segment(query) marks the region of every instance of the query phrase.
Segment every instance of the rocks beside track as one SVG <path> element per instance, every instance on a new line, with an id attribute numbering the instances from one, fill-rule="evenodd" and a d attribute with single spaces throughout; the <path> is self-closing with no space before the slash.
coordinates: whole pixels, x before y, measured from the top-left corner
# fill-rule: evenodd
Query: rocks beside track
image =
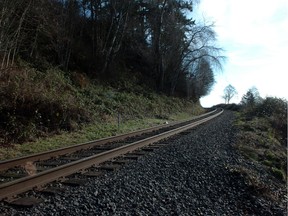
<path id="1" fill-rule="evenodd" d="M 35 195 L 40 196 L 46 201 L 30 209 L 13 208 L 5 205 L 0 206 L 0 212 L 9 215 L 284 215 L 284 208 L 268 199 L 255 195 L 243 177 L 242 173 L 233 171 L 235 167 L 242 167 L 252 169 L 260 173 L 262 178 L 270 184 L 269 175 L 263 168 L 246 160 L 238 154 L 233 145 L 233 141 L 235 134 L 235 129 L 232 125 L 234 117 L 232 112 L 226 112 L 210 122 L 193 129 L 189 134 L 169 140 L 169 144 L 139 158 L 139 160 L 126 165 L 118 171 L 109 173 L 97 178 L 89 178 L 85 186 L 71 187 L 62 194 L 50 196 Z"/>

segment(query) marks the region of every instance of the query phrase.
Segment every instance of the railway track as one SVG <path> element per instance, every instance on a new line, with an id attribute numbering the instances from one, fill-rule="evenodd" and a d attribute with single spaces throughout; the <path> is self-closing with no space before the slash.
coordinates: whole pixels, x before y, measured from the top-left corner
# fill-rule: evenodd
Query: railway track
<path id="1" fill-rule="evenodd" d="M 12 160 L 4 161 L 0 162 L 0 181 L 0 200 L 5 200 L 9 202 L 13 201 L 17 195 L 35 188 L 44 188 L 46 184 L 50 183 L 56 180 L 62 179 L 75 173 L 91 173 L 91 167 L 94 168 L 107 161 L 110 161 L 120 156 L 123 158 L 132 158 L 137 156 L 143 154 L 143 151 L 151 151 L 153 147 L 148 147 L 153 143 L 159 142 L 159 141 L 194 127 L 210 120 L 220 115 L 223 111 L 215 110 L 187 121 L 177 122 L 172 124 L 150 128 L 126 134 L 98 140 L 90 142 L 43 153 L 24 157 Z"/>

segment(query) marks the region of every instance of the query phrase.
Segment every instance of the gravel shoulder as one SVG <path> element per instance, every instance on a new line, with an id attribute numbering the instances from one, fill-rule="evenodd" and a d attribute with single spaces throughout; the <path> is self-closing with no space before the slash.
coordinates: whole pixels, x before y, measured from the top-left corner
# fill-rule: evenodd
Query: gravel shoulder
<path id="1" fill-rule="evenodd" d="M 137 161 L 127 164 L 119 170 L 104 175 L 98 178 L 87 179 L 87 185 L 68 189 L 63 194 L 42 197 L 45 201 L 30 209 L 15 208 L 1 204 L 0 211 L 5 215 L 285 215 L 285 207 L 266 196 L 262 196 L 261 191 L 245 178 L 249 170 L 253 170 L 264 182 L 274 187 L 274 192 L 282 195 L 283 190 L 279 186 L 262 167 L 244 159 L 233 146 L 233 141 L 237 130 L 232 126 L 234 118 L 233 112 L 226 111 L 221 116 L 210 122 L 193 129 L 190 133 L 168 140 L 169 144 L 142 157 Z"/>

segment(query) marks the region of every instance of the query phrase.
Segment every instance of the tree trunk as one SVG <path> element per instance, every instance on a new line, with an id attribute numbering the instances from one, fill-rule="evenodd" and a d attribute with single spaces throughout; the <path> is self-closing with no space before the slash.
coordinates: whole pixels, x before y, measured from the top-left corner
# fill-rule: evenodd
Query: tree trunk
<path id="1" fill-rule="evenodd" d="M 14 44 L 14 48 L 12 58 L 11 65 L 13 66 L 15 58 L 16 55 L 19 47 L 19 41 L 21 33 L 22 26 L 26 15 L 28 11 L 28 10 L 30 7 L 32 0 L 30 0 L 21 17 L 19 23 L 16 33 L 16 38 Z M 7 62 L 8 64 L 8 61 Z"/>
<path id="2" fill-rule="evenodd" d="M 167 1 L 168 0 L 165 0 L 162 5 L 162 6 L 159 17 L 158 15 L 156 19 L 156 24 L 154 32 L 154 45 L 155 61 L 155 65 L 156 73 L 159 78 L 159 80 L 158 87 L 161 92 L 162 91 L 164 90 L 165 78 L 165 73 L 163 69 L 163 62 L 161 50 L 161 35 L 162 37 L 161 31 L 163 23 L 163 18 L 165 10 L 164 9 L 166 5 Z"/>
<path id="3" fill-rule="evenodd" d="M 105 74 L 107 70 L 109 65 L 113 59 L 114 56 L 120 49 L 123 37 L 127 22 L 128 16 L 128 10 L 125 15 L 124 13 L 123 15 L 123 11 L 120 11 L 119 17 L 117 23 L 116 29 L 113 33 L 113 36 L 110 43 L 109 39 L 112 32 L 114 23 L 114 18 L 112 17 L 111 23 L 108 34 L 107 35 L 104 48 L 105 57 L 103 66 L 101 72 L 101 74 Z M 114 8 L 113 7 L 114 11 L 114 12 L 116 16 L 116 9 Z M 109 43 L 109 47 L 107 50 L 107 47 Z M 122 26 L 122 30 L 121 28 Z"/>

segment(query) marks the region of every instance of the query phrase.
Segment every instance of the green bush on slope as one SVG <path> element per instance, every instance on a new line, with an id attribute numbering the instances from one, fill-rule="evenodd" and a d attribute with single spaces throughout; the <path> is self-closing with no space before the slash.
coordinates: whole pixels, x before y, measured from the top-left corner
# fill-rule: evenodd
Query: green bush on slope
<path id="1" fill-rule="evenodd" d="M 282 181 L 286 181 L 287 177 L 287 101 L 278 98 L 268 97 L 248 109 L 247 110 L 244 106 L 239 116 L 237 124 L 241 131 L 238 135 L 238 147 L 246 156 L 253 160 L 261 163 L 268 167 L 274 175 Z"/>
<path id="2" fill-rule="evenodd" d="M 1 71 L 0 78 L 0 145 L 5 146 L 15 143 L 20 143 L 33 140 L 38 137 L 46 136 L 64 131 L 74 131 L 80 129 L 84 124 L 107 123 L 115 121 L 115 116 L 120 115 L 122 121 L 127 121 L 133 119 L 151 118 L 155 117 L 162 118 L 167 118 L 172 115 L 183 111 L 192 113 L 192 103 L 182 99 L 158 95 L 142 87 L 136 86 L 137 91 L 133 92 L 133 84 L 129 84 L 129 91 L 119 91 L 111 86 L 98 84 L 76 73 L 68 74 L 56 69 L 50 69 L 44 72 L 40 72 L 32 68 L 26 66 L 24 67 Z M 138 90 L 142 88 L 142 93 Z"/>

